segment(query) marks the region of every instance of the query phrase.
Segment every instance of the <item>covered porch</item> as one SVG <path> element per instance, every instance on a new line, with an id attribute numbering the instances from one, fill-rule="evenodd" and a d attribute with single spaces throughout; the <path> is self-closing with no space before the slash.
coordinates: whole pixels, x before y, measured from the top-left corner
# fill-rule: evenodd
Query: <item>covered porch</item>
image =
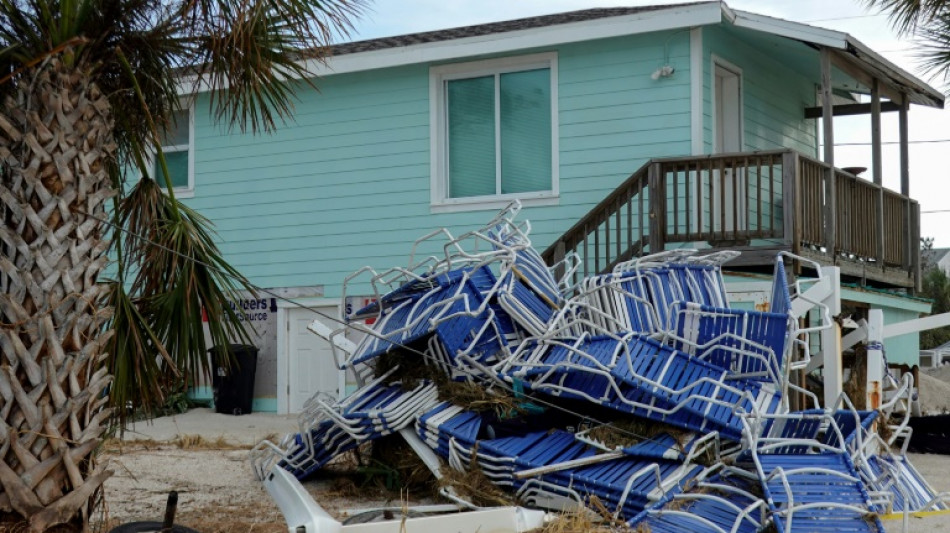
<path id="1" fill-rule="evenodd" d="M 744 252 L 730 267 L 757 269 L 773 263 L 777 251 L 789 251 L 828 265 L 841 266 L 841 274 L 862 285 L 916 290 L 920 283 L 920 207 L 910 194 L 908 111 L 912 105 L 943 108 L 944 96 L 847 34 L 739 11 L 729 11 L 720 32 L 711 37 L 693 30 L 701 48 L 693 57 L 718 57 L 730 42 L 742 41 L 750 48 L 766 51 L 778 49 L 789 74 L 815 83 L 814 102 L 801 104 L 797 117 L 770 117 L 770 129 L 812 130 L 812 136 L 752 138 L 754 128 L 761 128 L 764 115 L 743 102 L 756 83 L 752 76 L 738 77 L 736 86 L 705 69 L 702 59 L 693 63 L 698 74 L 693 84 L 693 156 L 650 159 L 551 245 L 544 254 L 551 263 L 574 251 L 582 258 L 578 276 L 608 270 L 618 263 L 640 255 L 675 248 L 732 249 Z M 869 168 L 839 168 L 835 158 L 835 117 L 863 115 L 867 121 L 868 160 L 858 163 Z M 897 113 L 898 163 L 886 173 L 899 190 L 884 187 L 881 116 L 885 113 Z M 716 88 L 708 95 L 701 80 L 708 74 Z M 761 87 L 754 96 L 761 107 Z M 734 90 L 732 102 L 722 95 Z M 743 108 L 756 116 L 746 120 Z"/>
<path id="2" fill-rule="evenodd" d="M 911 288 L 916 286 L 919 263 L 919 206 L 915 200 L 790 149 L 770 151 L 658 159 L 649 161 L 549 247 L 543 255 L 550 264 L 570 253 L 575 251 L 582 259 L 578 277 L 609 270 L 616 264 L 647 253 L 676 248 L 722 248 L 742 251 L 743 255 L 728 265 L 732 267 L 754 267 L 771 265 L 778 251 L 788 251 L 842 268 L 842 273 L 875 284 Z M 832 196 L 825 193 L 832 186 Z"/>

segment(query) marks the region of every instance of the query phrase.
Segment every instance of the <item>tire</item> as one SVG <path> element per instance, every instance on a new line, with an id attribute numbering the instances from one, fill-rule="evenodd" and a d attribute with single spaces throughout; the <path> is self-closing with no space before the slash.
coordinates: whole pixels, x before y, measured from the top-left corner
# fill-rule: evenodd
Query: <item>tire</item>
<path id="1" fill-rule="evenodd" d="M 162 531 L 162 522 L 158 521 L 137 521 L 118 525 L 109 531 L 109 533 L 156 533 Z M 172 527 L 172 533 L 200 533 L 191 528 L 177 524 Z"/>

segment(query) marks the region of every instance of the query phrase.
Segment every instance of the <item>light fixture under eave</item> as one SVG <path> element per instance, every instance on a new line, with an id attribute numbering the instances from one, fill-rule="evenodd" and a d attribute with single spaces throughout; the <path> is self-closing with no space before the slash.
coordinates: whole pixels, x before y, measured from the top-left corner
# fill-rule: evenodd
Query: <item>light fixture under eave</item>
<path id="1" fill-rule="evenodd" d="M 660 78 L 666 78 L 672 76 L 675 71 L 674 67 L 670 65 L 665 65 L 655 70 L 651 75 L 652 80 L 657 80 Z"/>

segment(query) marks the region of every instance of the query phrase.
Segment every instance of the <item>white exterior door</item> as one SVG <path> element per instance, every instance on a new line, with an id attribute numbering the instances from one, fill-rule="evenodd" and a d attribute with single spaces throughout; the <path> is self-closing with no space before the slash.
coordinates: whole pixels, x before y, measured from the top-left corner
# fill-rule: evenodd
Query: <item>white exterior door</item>
<path id="1" fill-rule="evenodd" d="M 717 62 L 715 66 L 715 119 L 716 131 L 714 148 L 716 153 L 732 153 L 741 151 L 742 147 L 741 116 L 741 75 L 736 68 L 729 68 Z"/>
<path id="2" fill-rule="evenodd" d="M 332 351 L 328 343 L 307 329 L 308 324 L 320 316 L 307 309 L 287 308 L 288 327 L 287 336 L 288 373 L 287 380 L 288 388 L 289 412 L 294 413 L 300 412 L 305 402 L 316 393 L 323 392 L 337 398 L 340 392 L 341 375 L 335 364 Z M 336 316 L 338 312 L 337 306 L 324 306 L 315 309 L 324 315 Z"/>
<path id="3" fill-rule="evenodd" d="M 741 92 L 742 82 L 741 70 L 737 67 L 716 61 L 714 65 L 714 122 L 715 126 L 714 153 L 732 153 L 741 152 L 743 148 L 742 131 L 742 96 Z M 720 212 L 713 213 L 713 223 L 715 230 L 731 231 L 737 229 L 746 229 L 746 177 L 743 170 L 726 169 L 724 174 L 714 181 L 714 189 L 719 199 L 715 204 L 717 210 L 725 211 L 725 227 L 722 226 L 723 218 Z"/>

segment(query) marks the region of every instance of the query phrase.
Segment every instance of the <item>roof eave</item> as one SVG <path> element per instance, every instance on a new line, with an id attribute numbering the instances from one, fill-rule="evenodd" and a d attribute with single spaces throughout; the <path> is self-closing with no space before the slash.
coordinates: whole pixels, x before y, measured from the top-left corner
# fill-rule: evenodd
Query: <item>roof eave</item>
<path id="1" fill-rule="evenodd" d="M 546 47 L 589 40 L 631 35 L 719 23 L 722 18 L 722 10 L 719 2 L 707 2 L 615 17 L 575 22 L 487 35 L 411 45 L 342 55 L 329 58 L 324 65 L 318 61 L 308 61 L 305 65 L 308 71 L 315 76 L 322 76 L 374 69 L 442 61 Z"/>
<path id="2" fill-rule="evenodd" d="M 911 103 L 940 108 L 944 107 L 944 97 L 942 93 L 885 58 L 851 35 L 846 33 L 737 10 L 730 10 L 732 22 L 735 26 L 768 33 L 819 46 L 840 50 L 850 56 L 865 69 L 897 87 L 899 91 L 906 94 Z"/>
<path id="3" fill-rule="evenodd" d="M 897 66 L 852 36 L 847 34 L 848 52 L 859 61 L 864 63 L 900 84 L 910 89 L 907 94 L 911 103 L 939 108 L 944 108 L 945 98 L 943 93 L 906 71 Z"/>

